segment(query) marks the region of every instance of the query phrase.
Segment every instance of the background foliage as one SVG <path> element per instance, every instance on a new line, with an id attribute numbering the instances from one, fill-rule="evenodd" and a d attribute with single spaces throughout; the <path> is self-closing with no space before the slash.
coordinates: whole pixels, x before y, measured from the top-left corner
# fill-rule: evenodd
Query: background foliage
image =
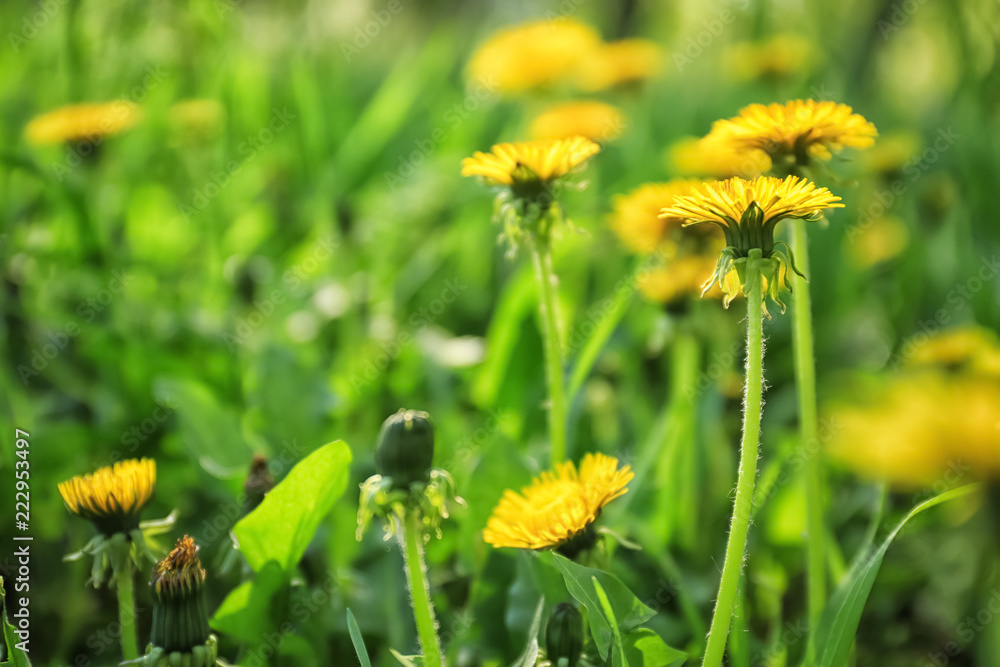
<path id="1" fill-rule="evenodd" d="M 567 194 L 565 205 L 580 232 L 563 234 L 555 257 L 572 349 L 590 333 L 635 266 L 605 225 L 613 194 L 674 175 L 665 150 L 680 137 L 700 135 L 747 103 L 809 97 L 848 102 L 880 128 L 881 144 L 836 166 L 846 206 L 811 237 L 820 402 L 836 391 L 840 372 L 889 368 L 921 334 L 961 322 L 1000 326 L 995 189 L 1000 179 L 1000 16 L 995 2 L 629 2 L 399 3 L 330 2 L 54 0 L 0 4 L 0 254 L 4 260 L 0 327 L 4 480 L 12 479 L 14 427 L 31 432 L 34 665 L 113 664 L 113 595 L 86 587 L 88 564 L 60 562 L 89 539 L 91 527 L 65 511 L 55 483 L 124 457 L 154 456 L 159 466 L 158 492 L 147 519 L 180 510 L 179 530 L 197 538 L 210 573 L 212 610 L 241 582 L 238 569 L 220 574 L 251 454 L 266 453 L 277 479 L 326 442 L 344 440 L 353 452 L 343 495 L 288 572 L 257 572 L 262 582 L 292 582 L 283 615 L 273 608 L 221 638 L 224 655 L 293 624 L 272 664 L 355 664 L 345 616 L 349 605 L 376 664 L 395 664 L 387 648 L 417 652 L 397 550 L 374 530 L 355 541 L 356 486 L 373 472 L 372 449 L 380 421 L 401 406 L 430 410 L 438 429 L 436 465 L 451 470 L 468 505 L 429 547 L 430 572 L 444 640 L 457 664 L 509 664 L 521 653 L 538 599 L 529 564 L 521 555 L 487 548 L 479 534 L 503 488 L 522 486 L 546 461 L 541 342 L 537 334 L 534 284 L 523 257 L 510 262 L 497 244 L 490 194 L 458 174 L 460 159 L 499 140 L 522 139 L 532 114 L 567 93 L 512 99 L 464 81 L 470 52 L 501 25 L 563 14 L 597 25 L 606 39 L 638 35 L 661 42 L 667 54 L 664 75 L 644 88 L 596 96 L 624 109 L 628 129 L 591 162 L 586 190 Z M 680 649 L 697 647 L 712 607 L 734 480 L 739 411 L 731 390 L 741 366 L 740 315 L 709 302 L 694 304 L 701 322 L 696 401 L 684 402 L 670 385 L 679 320 L 636 296 L 571 406 L 570 452 L 603 451 L 642 466 L 629 494 L 609 507 L 601 523 L 644 548 L 615 550 L 609 567 L 655 614 L 647 625 Z M 934 510 L 914 519 L 889 551 L 861 624 L 854 658 L 862 665 L 997 664 L 1000 624 L 969 633 L 965 622 L 997 594 L 983 584 L 991 529 L 961 508 Z M 750 664 L 768 664 L 778 648 L 796 661 L 803 653 L 802 507 L 794 458 L 795 412 L 788 316 L 769 320 L 762 478 L 774 482 L 752 528 L 745 613 L 735 632 Z M 33 116 L 66 103 L 119 98 L 142 104 L 144 122 L 89 154 L 26 145 L 22 130 Z M 835 472 L 829 526 L 841 545 L 829 558 L 841 574 L 863 538 L 876 493 L 871 485 Z M 730 47 L 783 34 L 805 38 L 810 58 L 788 73 L 745 77 Z M 897 255 L 872 263 L 883 244 L 870 236 L 886 215 L 902 224 L 907 241 Z M 194 98 L 218 100 L 222 117 L 192 129 L 171 105 Z M 660 455 L 680 419 L 695 445 L 677 469 Z M 889 497 L 889 518 L 900 516 L 930 491 Z M 142 636 L 147 637 L 149 593 L 140 590 Z M 4 516 L 0 542 L 9 545 L 14 526 Z"/>

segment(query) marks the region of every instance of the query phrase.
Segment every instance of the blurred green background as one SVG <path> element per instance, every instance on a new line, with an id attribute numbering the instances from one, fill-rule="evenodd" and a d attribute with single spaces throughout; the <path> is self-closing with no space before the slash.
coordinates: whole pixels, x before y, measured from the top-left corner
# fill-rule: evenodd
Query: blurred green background
<path id="1" fill-rule="evenodd" d="M 468 505 L 429 547 L 431 578 L 445 642 L 457 664 L 508 664 L 520 653 L 532 611 L 518 555 L 485 546 L 479 534 L 502 489 L 520 487 L 547 462 L 541 348 L 530 265 L 503 257 L 489 191 L 459 174 L 461 159 L 498 141 L 525 138 L 530 118 L 549 102 L 582 97 L 567 89 L 511 98 L 466 83 L 465 67 L 475 47 L 506 24 L 562 15 L 594 25 L 607 40 L 639 35 L 664 48 L 664 72 L 641 87 L 589 95 L 622 108 L 627 129 L 590 163 L 585 191 L 567 193 L 564 204 L 581 234 L 565 233 L 555 249 L 569 331 L 588 333 L 635 264 L 606 227 L 613 194 L 674 176 L 667 148 L 748 104 L 806 97 L 849 103 L 881 131 L 876 147 L 835 160 L 840 183 L 827 183 L 847 204 L 812 234 L 812 284 L 821 403 L 843 370 L 882 370 L 919 333 L 961 323 L 1000 326 L 996 189 L 1000 176 L 1000 8 L 994 0 L 804 3 L 782 2 L 400 2 L 391 14 L 385 2 L 222 0 L 49 0 L 0 3 L 0 207 L 2 394 L 1 502 L 12 508 L 14 428 L 31 432 L 32 658 L 36 665 L 114 665 L 118 648 L 101 637 L 115 617 L 112 592 L 87 588 L 88 564 L 60 560 L 90 539 L 91 527 L 65 510 L 55 483 L 123 458 L 153 456 L 159 468 L 157 497 L 146 519 L 180 510 L 177 534 L 197 538 L 211 579 L 210 610 L 239 582 L 239 573 L 217 574 L 252 453 L 268 455 L 275 478 L 328 440 L 344 439 L 355 453 L 347 491 L 307 552 L 291 595 L 321 602 L 296 629 L 296 646 L 270 664 L 356 665 L 344 619 L 350 605 L 378 665 L 394 664 L 387 648 L 417 651 L 397 550 L 374 530 L 355 541 L 356 485 L 373 473 L 372 445 L 382 419 L 402 406 L 430 410 L 439 431 L 435 464 L 451 470 Z M 602 451 L 647 467 L 603 523 L 645 549 L 616 551 L 612 570 L 658 613 L 649 625 L 679 649 L 701 640 L 693 617 L 707 624 L 720 567 L 735 474 L 740 409 L 724 382 L 741 369 L 741 308 L 696 303 L 702 392 L 685 417 L 667 412 L 680 319 L 636 295 L 570 410 L 570 452 Z M 860 627 L 857 665 L 923 666 L 959 636 L 962 619 L 983 604 L 988 531 L 976 519 L 944 510 L 915 521 L 890 552 Z M 801 657 L 803 515 L 796 468 L 784 467 L 751 532 L 748 623 L 740 627 L 754 665 L 766 663 L 773 633 L 786 632 L 790 659 Z M 82 157 L 69 145 L 31 147 L 23 132 L 32 117 L 69 103 L 129 99 L 142 107 L 142 122 Z M 761 468 L 785 458 L 796 433 L 788 316 L 775 315 L 766 325 L 768 389 Z M 831 488 L 831 528 L 841 546 L 830 562 L 846 563 L 861 539 L 875 493 L 871 485 L 835 471 Z M 788 67 L 757 66 L 737 49 L 781 35 L 801 39 L 807 50 Z M 680 473 L 656 461 L 665 428 L 687 418 L 695 447 Z M 998 664 L 986 635 L 1000 635 L 999 623 L 947 661 L 949 665 Z M 0 522 L 0 556 L 12 554 L 13 510 Z M 149 594 L 140 586 L 141 640 L 147 638 Z M 222 636 L 223 655 L 236 662 L 240 642 Z M 913 493 L 890 498 L 893 513 L 912 507 Z M 184 117 L 174 104 L 213 99 Z"/>

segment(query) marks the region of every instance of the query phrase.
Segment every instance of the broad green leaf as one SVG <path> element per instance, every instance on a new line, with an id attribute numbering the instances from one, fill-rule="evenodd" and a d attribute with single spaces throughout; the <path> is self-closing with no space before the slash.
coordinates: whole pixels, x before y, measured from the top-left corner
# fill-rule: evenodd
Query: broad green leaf
<path id="1" fill-rule="evenodd" d="M 628 632 L 653 616 L 655 612 L 640 601 L 628 588 L 625 584 L 612 575 L 602 571 L 582 566 L 556 553 L 546 552 L 539 554 L 539 558 L 554 565 L 562 574 L 568 590 L 573 597 L 587 608 L 591 632 L 602 658 L 606 660 L 613 637 L 612 625 L 606 614 L 593 584 L 594 577 L 601 584 L 617 622 L 617 627 L 620 632 Z"/>
<path id="2" fill-rule="evenodd" d="M 0 663 L 3 665 L 10 665 L 14 667 L 30 667 L 31 664 L 26 651 L 16 647 L 21 638 L 16 634 L 16 628 L 8 622 L 6 610 L 4 605 L 5 597 L 5 592 L 3 584 L 3 578 L 0 576 L 0 612 L 2 612 L 2 617 L 0 617 L 3 627 L 3 638 L 7 648 L 7 662 Z"/>
<path id="3" fill-rule="evenodd" d="M 233 530 L 238 540 L 240 548 L 252 569 L 258 572 L 270 561 L 275 561 L 287 575 L 293 571 L 304 553 L 320 523 L 344 491 L 348 480 L 351 452 L 345 443 L 337 441 L 320 448 L 298 463 L 288 474 L 264 499 L 256 509 L 237 523 Z"/>
<path id="4" fill-rule="evenodd" d="M 808 654 L 816 657 L 811 662 L 807 660 L 807 664 L 823 667 L 841 667 L 845 666 L 866 603 L 885 555 L 893 540 L 910 519 L 928 509 L 945 502 L 971 494 L 982 487 L 978 484 L 970 484 L 938 495 L 914 507 L 895 528 L 876 550 L 872 542 L 863 548 L 847 577 L 831 598 L 821 618 Z"/>
<path id="5" fill-rule="evenodd" d="M 687 659 L 686 654 L 669 646 L 653 631 L 647 628 L 639 628 L 629 633 L 624 637 L 625 651 L 631 667 L 681 667 Z"/>
<path id="6" fill-rule="evenodd" d="M 277 624 L 271 615 L 274 597 L 287 582 L 285 574 L 277 564 L 272 562 L 257 572 L 252 581 L 245 582 L 229 593 L 215 613 L 210 622 L 212 628 L 248 644 L 255 644 L 267 633 L 273 631 Z"/>
<path id="7" fill-rule="evenodd" d="M 161 378 L 154 382 L 154 392 L 158 401 L 177 411 L 181 438 L 190 454 L 209 473 L 220 478 L 231 478 L 245 474 L 255 450 L 247 444 L 247 439 L 241 428 L 239 419 L 234 411 L 219 404 L 212 391 L 202 384 L 195 381 L 169 378 Z M 266 449 L 266 444 L 254 442 L 258 449 Z"/>
<path id="8" fill-rule="evenodd" d="M 358 656 L 361 667 L 371 667 L 371 664 L 361 631 L 351 610 L 347 608 L 347 624 L 352 643 Z"/>
<path id="9" fill-rule="evenodd" d="M 541 623 L 541 619 L 545 603 L 545 598 L 543 595 L 539 600 L 529 632 L 527 644 L 523 652 L 512 667 L 533 667 L 539 654 L 539 634 Z"/>

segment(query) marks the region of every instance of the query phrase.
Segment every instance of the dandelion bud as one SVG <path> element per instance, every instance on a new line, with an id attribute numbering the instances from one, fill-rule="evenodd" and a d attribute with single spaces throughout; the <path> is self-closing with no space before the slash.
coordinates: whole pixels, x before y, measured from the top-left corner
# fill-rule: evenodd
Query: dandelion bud
<path id="1" fill-rule="evenodd" d="M 559 664 L 561 659 L 565 659 L 567 667 L 576 667 L 580 659 L 583 645 L 583 623 L 581 614 L 572 604 L 566 603 L 557 604 L 551 613 L 546 629 L 546 644 L 547 658 L 554 666 Z"/>
<path id="2" fill-rule="evenodd" d="M 263 500 L 266 494 L 275 486 L 275 482 L 268 469 L 268 462 L 266 457 L 258 454 L 253 457 L 250 470 L 244 484 L 244 496 L 243 501 L 245 514 L 253 511 Z"/>
<path id="3" fill-rule="evenodd" d="M 378 436 L 375 455 L 376 470 L 381 475 L 391 478 L 394 488 L 405 488 L 415 481 L 426 482 L 432 465 L 434 449 L 434 429 L 428 413 L 420 411 L 402 409 L 385 420 Z"/>
<path id="4" fill-rule="evenodd" d="M 178 540 L 176 547 L 161 561 L 156 565 L 150 584 L 154 594 L 153 620 L 150 639 L 152 643 L 146 659 L 156 655 L 151 664 L 158 665 L 173 664 L 174 656 L 180 654 L 180 660 L 190 655 L 192 667 L 215 664 L 214 642 L 211 638 L 204 589 L 206 574 L 197 555 L 198 548 L 192 538 L 186 536 Z"/>

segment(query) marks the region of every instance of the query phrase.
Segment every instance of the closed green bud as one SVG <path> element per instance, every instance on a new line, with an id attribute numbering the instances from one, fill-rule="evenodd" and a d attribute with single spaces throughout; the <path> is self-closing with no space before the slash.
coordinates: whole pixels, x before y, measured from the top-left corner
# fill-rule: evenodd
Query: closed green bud
<path id="1" fill-rule="evenodd" d="M 434 429 L 428 413 L 420 411 L 402 409 L 385 420 L 378 435 L 375 456 L 376 469 L 379 474 L 391 478 L 395 488 L 406 488 L 416 481 L 426 482 L 432 466 L 434 449 Z"/>
<path id="2" fill-rule="evenodd" d="M 581 613 L 570 603 L 559 603 L 552 611 L 546 629 L 546 644 L 547 658 L 554 666 L 559 664 L 560 660 L 565 658 L 567 662 L 567 667 L 576 667 L 580 659 L 583 646 L 583 623 Z"/>

